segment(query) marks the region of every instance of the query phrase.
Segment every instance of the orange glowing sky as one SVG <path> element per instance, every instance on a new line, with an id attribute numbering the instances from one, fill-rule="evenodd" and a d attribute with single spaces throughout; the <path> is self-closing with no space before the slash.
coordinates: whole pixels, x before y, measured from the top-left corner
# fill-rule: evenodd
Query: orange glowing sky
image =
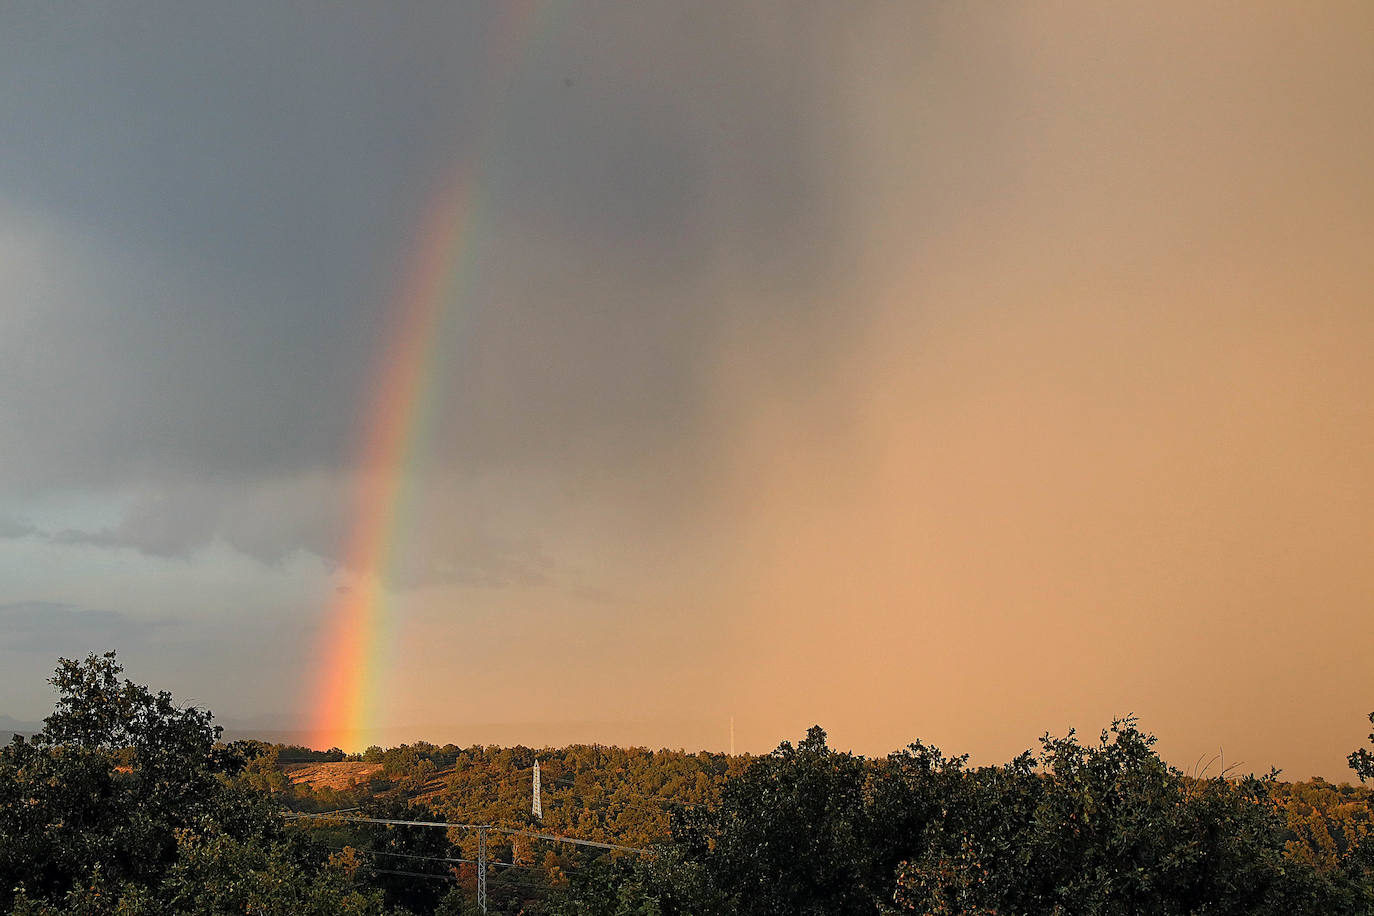
<path id="1" fill-rule="evenodd" d="M 544 662 L 565 646 L 606 682 L 658 680 L 642 707 L 733 712 L 755 751 L 821 721 L 839 744 L 877 753 L 918 735 L 992 760 L 1031 745 L 1042 730 L 1095 729 L 1134 711 L 1181 761 L 1222 747 L 1230 760 L 1340 777 L 1342 756 L 1359 743 L 1372 688 L 1365 658 L 1373 631 L 1374 567 L 1367 561 L 1374 508 L 1374 299 L 1374 200 L 1371 31 L 1276 8 L 1240 17 L 1189 11 L 1009 16 L 1001 9 L 939 23 L 948 44 L 895 53 L 901 29 L 879 16 L 844 39 L 843 207 L 832 214 L 852 262 L 820 296 L 852 303 L 852 321 L 807 327 L 805 315 L 722 333 L 707 434 L 726 443 L 706 490 L 713 502 L 693 538 L 714 540 L 708 559 L 653 565 L 631 581 L 669 611 L 629 639 L 603 634 L 590 645 L 573 617 L 522 644 Z"/>

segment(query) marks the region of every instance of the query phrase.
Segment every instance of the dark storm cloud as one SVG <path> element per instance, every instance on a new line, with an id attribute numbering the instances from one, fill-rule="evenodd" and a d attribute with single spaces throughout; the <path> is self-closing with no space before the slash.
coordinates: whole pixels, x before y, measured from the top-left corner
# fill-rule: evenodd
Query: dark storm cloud
<path id="1" fill-rule="evenodd" d="M 15 539 L 30 536 L 38 533 L 37 528 L 27 521 L 9 516 L 0 516 L 0 539 Z"/>
<path id="2" fill-rule="evenodd" d="M 692 470 L 708 463 L 686 450 L 703 407 L 702 377 L 727 316 L 780 307 L 803 317 L 833 255 L 823 50 L 835 46 L 828 22 L 721 8 L 687 15 L 669 8 L 591 9 L 526 36 L 506 85 L 491 76 L 500 7 L 330 8 L 328 15 L 275 4 L 61 8 L 33 3 L 8 10 L 0 39 L 0 178 L 1 231 L 26 255 L 0 259 L 8 283 L 0 316 L 0 494 L 75 489 L 116 494 L 128 507 L 118 525 L 77 527 L 58 535 L 64 543 L 127 547 L 158 556 L 187 556 L 217 537 L 271 563 L 301 548 L 330 558 L 339 539 L 359 413 L 389 326 L 385 309 L 418 217 L 439 176 L 459 162 L 476 163 L 482 209 L 468 214 L 476 252 L 454 334 L 443 342 L 435 463 L 441 472 L 479 476 L 492 468 L 565 479 L 614 507 L 626 486 L 641 506 L 643 469 L 668 459 L 678 480 L 662 498 L 690 500 Z M 505 531 L 451 562 L 465 579 L 538 577 L 540 551 L 489 548 L 525 536 Z M 251 521 L 235 508 L 263 489 L 277 494 Z"/>
<path id="3" fill-rule="evenodd" d="M 94 531 L 66 529 L 53 536 L 55 542 L 64 544 L 130 548 L 150 556 L 165 557 L 187 557 L 195 551 L 209 545 L 214 538 L 223 505 L 211 495 L 191 490 L 174 497 L 163 494 L 140 499 L 131 506 L 117 526 Z"/>
<path id="4" fill-rule="evenodd" d="M 302 549 L 333 564 L 338 562 L 337 532 L 343 527 L 339 512 L 340 488 L 305 482 L 283 488 L 238 486 L 190 485 L 139 494 L 130 501 L 117 524 L 97 529 L 66 528 L 51 535 L 53 543 L 135 551 L 150 557 L 187 559 L 218 540 L 268 565 L 277 565 Z"/>
<path id="5" fill-rule="evenodd" d="M 448 55 L 415 54 L 409 36 L 440 25 L 430 17 L 333 10 L 322 16 L 274 3 L 246 3 L 216 10 L 163 2 L 56 9 L 45 3 L 9 8 L 0 66 L 10 88 L 0 101 L 4 121 L 23 130 L 5 131 L 4 188 L 14 198 L 145 247 L 192 257 L 213 280 L 256 285 L 266 278 L 301 293 L 342 293 L 357 278 L 339 270 L 376 250 L 378 217 L 404 201 L 403 191 L 470 106 L 473 86 L 460 78 L 457 62 L 475 59 L 485 29 L 480 15 L 464 28 L 445 27 Z"/>
<path id="6" fill-rule="evenodd" d="M 86 609 L 58 602 L 30 601 L 0 604 L 0 631 L 5 634 L 5 652 L 79 657 L 87 652 L 102 651 L 115 644 L 126 645 L 143 639 L 158 626 L 112 610 Z"/>
<path id="7" fill-rule="evenodd" d="M 272 567 L 304 552 L 335 568 L 344 563 L 340 534 L 345 528 L 346 490 L 337 480 L 318 478 L 247 486 L 188 485 L 141 493 L 131 500 L 116 524 L 92 530 L 68 528 L 51 534 L 15 523 L 10 536 L 36 535 L 62 545 L 133 551 L 149 557 L 187 560 L 218 542 Z M 539 539 L 505 530 L 486 508 L 474 504 L 472 497 L 444 489 L 430 494 L 457 523 L 426 526 L 425 535 L 413 538 L 389 571 L 388 583 L 398 589 L 445 584 L 481 588 L 545 585 L 557 578 L 556 565 Z"/>

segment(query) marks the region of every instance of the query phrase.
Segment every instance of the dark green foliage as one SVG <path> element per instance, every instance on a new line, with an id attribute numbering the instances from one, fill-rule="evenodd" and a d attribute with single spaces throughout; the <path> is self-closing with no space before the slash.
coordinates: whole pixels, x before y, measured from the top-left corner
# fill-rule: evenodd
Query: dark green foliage
<path id="1" fill-rule="evenodd" d="M 1104 732 L 1096 746 L 1080 744 L 1073 736 L 1044 740 L 1037 767 L 1027 755 L 1003 767 L 974 770 L 967 775 L 965 787 L 927 843 L 900 868 L 897 901 L 911 911 L 925 913 L 1224 914 L 1331 912 L 1343 902 L 1339 890 L 1314 870 L 1284 858 L 1285 826 L 1265 779 L 1190 781 L 1161 761 L 1152 749 L 1153 740 L 1126 720 Z"/>
<path id="2" fill-rule="evenodd" d="M 446 832 L 438 829 L 389 825 L 355 824 L 352 843 L 364 856 L 365 861 L 381 871 L 370 876 L 370 885 L 382 889 L 388 904 L 402 906 L 415 912 L 432 912 L 450 887 L 446 882 L 387 873 L 391 871 L 403 871 L 451 877 L 451 867 L 433 859 L 453 857 Z M 430 808 L 392 796 L 370 800 L 363 805 L 359 813 L 364 816 L 382 819 L 433 821 L 439 819 Z"/>
<path id="3" fill-rule="evenodd" d="M 320 868 L 320 863 L 291 842 L 238 840 L 212 829 L 203 834 L 179 830 L 177 855 L 155 884 L 116 883 L 95 872 L 56 902 L 34 900 L 25 894 L 15 903 L 15 916 L 54 916 L 58 914 L 116 914 L 120 916 L 201 916 L 205 914 L 273 914 L 311 916 L 382 916 L 385 912 L 378 894 L 357 890 L 342 869 Z"/>
<path id="4" fill-rule="evenodd" d="M 1349 765 L 1362 782 L 1368 779 L 1374 778 L 1374 755 L 1369 748 L 1360 748 L 1350 754 L 1348 759 Z M 1369 717 L 1370 722 L 1374 724 L 1374 712 L 1370 712 Z M 1369 738 L 1370 742 L 1374 745 L 1374 733 L 1370 733 Z"/>
<path id="5" fill-rule="evenodd" d="M 867 880 L 869 876 L 868 813 L 865 795 L 866 769 L 862 759 L 828 750 L 823 730 L 814 726 L 795 748 L 788 742 L 724 786 L 720 806 L 685 815 L 673 839 L 683 846 L 688 857 L 703 863 L 707 882 L 729 898 L 737 912 L 752 914 L 858 914 L 872 911 Z"/>
<path id="6" fill-rule="evenodd" d="M 1357 842 L 1322 868 L 1289 853 L 1293 834 L 1275 797 L 1273 778 L 1191 780 L 1162 762 L 1153 749 L 1154 740 L 1128 720 L 1116 723 L 1093 744 L 1046 736 L 1039 755 L 1023 754 L 1004 766 L 967 769 L 964 758 L 948 758 L 921 743 L 876 762 L 829 750 L 818 728 L 796 747 L 786 744 L 724 785 L 718 806 L 684 812 L 674 823 L 673 840 L 657 859 L 576 877 L 556 912 L 742 914 L 826 913 L 1023 914 L 1106 916 L 1133 914 L 1354 914 L 1371 912 L 1370 844 Z M 651 880 L 656 867 L 674 875 L 669 886 Z"/>
<path id="7" fill-rule="evenodd" d="M 701 916 L 708 914 L 733 912 L 726 895 L 713 886 L 700 863 L 687 860 L 680 849 L 666 845 L 653 856 L 639 859 L 625 858 L 601 860 L 573 873 L 569 886 L 549 899 L 549 913 L 553 916 L 583 916 L 587 914 L 604 914 L 608 916 Z"/>
<path id="8" fill-rule="evenodd" d="M 966 757 L 945 758 L 937 748 L 917 742 L 900 751 L 869 764 L 865 794 L 867 827 L 866 838 L 871 852 L 866 873 L 871 899 L 885 901 L 893 900 L 899 867 L 911 857 L 912 851 L 932 848 L 943 834 L 952 811 L 958 811 L 973 820 L 987 820 L 1006 799 L 996 799 L 994 795 L 972 790 L 972 784 L 964 770 Z M 1019 757 L 1011 771 L 1025 764 Z"/>
<path id="9" fill-rule="evenodd" d="M 219 824 L 232 836 L 245 836 L 266 818 L 265 802 L 226 791 L 219 777 L 242 767 L 242 759 L 215 744 L 218 735 L 206 711 L 174 707 L 170 697 L 117 678 L 121 670 L 111 653 L 79 663 L 63 659 L 52 682 L 61 695 L 55 712 L 47 719 L 44 730 L 28 742 L 18 738 L 0 753 L 0 902 L 20 883 L 38 897 L 66 892 L 78 879 L 98 868 L 109 881 L 150 881 L 163 873 L 176 854 L 176 830 L 205 823 Z"/>
<path id="10" fill-rule="evenodd" d="M 52 682 L 59 692 L 57 707 L 42 732 L 27 741 L 19 737 L 0 751 L 0 909 L 36 913 L 61 911 L 99 913 L 380 912 L 380 899 L 360 895 L 339 883 L 339 875 L 322 868 L 319 857 L 287 842 L 275 807 L 265 795 L 231 786 L 230 779 L 263 754 L 251 744 L 220 745 L 208 711 L 176 706 L 168 693 L 154 693 L 119 676 L 122 671 L 112 652 L 78 662 L 62 659 Z"/>
<path id="11" fill-rule="evenodd" d="M 348 754 L 336 747 L 325 750 L 315 750 L 299 745 L 275 745 L 277 759 L 282 763 L 325 762 L 338 762 L 348 759 Z"/>

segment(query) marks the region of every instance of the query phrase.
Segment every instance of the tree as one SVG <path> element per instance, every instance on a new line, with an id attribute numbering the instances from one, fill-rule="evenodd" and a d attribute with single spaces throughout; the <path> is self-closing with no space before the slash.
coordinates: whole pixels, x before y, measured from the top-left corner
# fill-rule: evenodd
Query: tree
<path id="1" fill-rule="evenodd" d="M 118 913 L 381 913 L 380 898 L 354 892 L 305 845 L 286 836 L 278 813 L 265 795 L 232 787 L 228 778 L 244 766 L 246 748 L 217 744 L 220 732 L 208 711 L 175 705 L 167 692 L 156 693 L 119 677 L 122 672 L 113 652 L 76 662 L 62 658 L 51 682 L 59 692 L 58 706 L 32 741 L 19 737 L 0 751 L 0 908 L 27 913 L 69 912 Z"/>
<path id="2" fill-rule="evenodd" d="M 1349 765 L 1363 783 L 1366 779 L 1374 778 L 1374 755 L 1368 748 L 1360 748 L 1351 753 L 1348 758 Z M 1374 724 L 1374 712 L 1370 712 L 1369 717 L 1370 722 Z M 1374 731 L 1369 736 L 1370 743 L 1374 745 Z"/>
<path id="3" fill-rule="evenodd" d="M 51 916 L 77 914 L 131 916 L 203 916 L 207 914 L 277 914 L 295 916 L 383 916 L 380 894 L 357 890 L 342 869 L 322 869 L 295 844 L 282 840 L 267 842 L 235 839 L 212 829 L 204 833 L 179 830 L 177 856 L 154 884 L 112 883 L 101 871 L 91 873 L 57 902 L 31 899 L 26 892 L 20 894 L 13 911 L 16 916 Z"/>
<path id="4" fill-rule="evenodd" d="M 1349 894 L 1313 869 L 1285 857 L 1285 825 L 1268 791 L 1270 778 L 1190 780 L 1163 762 L 1153 750 L 1154 739 L 1128 718 L 1103 731 L 1096 746 L 1079 743 L 1072 732 L 1064 738 L 1044 737 L 1037 761 L 1025 754 L 1005 766 L 974 771 L 926 848 L 901 867 L 896 898 L 908 911 L 924 913 L 1169 914 L 1351 913 Z"/>
<path id="5" fill-rule="evenodd" d="M 1191 780 L 1159 759 L 1152 738 L 1129 719 L 1113 723 L 1094 743 L 1044 736 L 1039 754 L 1023 753 L 1004 765 L 967 769 L 965 758 L 949 758 L 920 742 L 876 762 L 830 750 L 819 727 L 795 747 L 787 743 L 724 784 L 718 804 L 679 811 L 672 820 L 672 840 L 650 861 L 591 869 L 578 876 L 555 912 L 601 914 L 881 914 L 892 913 L 1075 916 L 1373 913 L 1370 874 L 1374 850 L 1363 844 L 1325 871 L 1286 853 L 1290 833 L 1272 793 L 1273 778 Z"/>
<path id="6" fill-rule="evenodd" d="M 728 898 L 732 911 L 747 914 L 838 914 L 872 912 L 866 878 L 869 873 L 865 840 L 869 834 L 864 799 L 865 767 L 862 758 L 828 749 L 824 730 L 814 725 L 795 747 L 785 741 L 772 754 L 758 760 L 741 775 L 725 784 L 718 808 L 686 811 L 674 827 L 674 840 L 683 847 L 687 859 L 701 862 L 707 882 Z"/>

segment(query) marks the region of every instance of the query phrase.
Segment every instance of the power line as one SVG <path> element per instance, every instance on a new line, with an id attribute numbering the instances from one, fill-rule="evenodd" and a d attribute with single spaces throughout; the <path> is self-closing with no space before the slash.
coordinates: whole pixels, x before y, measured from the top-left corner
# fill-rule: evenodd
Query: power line
<path id="1" fill-rule="evenodd" d="M 510 835 L 519 835 L 553 841 L 611 850 L 645 853 L 653 852 L 649 849 L 573 838 L 496 826 L 490 826 L 492 830 Z"/>
<path id="2" fill-rule="evenodd" d="M 390 854 L 405 858 L 477 864 L 477 906 L 484 913 L 487 909 L 487 873 L 489 864 L 504 866 L 508 863 L 490 863 L 487 848 L 488 831 L 493 831 L 511 836 L 524 836 L 553 842 L 600 849 L 646 854 L 652 851 L 643 848 L 485 824 L 456 823 L 392 818 L 373 818 L 343 813 L 357 808 L 318 813 L 293 812 L 283 813 L 284 820 L 323 819 L 345 822 L 452 829 L 469 829 L 478 831 L 478 858 L 475 863 L 468 860 L 445 857 L 429 857 L 410 854 L 370 850 L 364 852 L 383 855 Z M 452 879 L 448 876 L 364 866 L 372 873 L 422 877 L 447 881 Z M 533 779 L 533 810 L 538 816 L 540 807 L 539 789 L 539 771 L 537 762 L 529 774 Z M 607 799 L 608 802 L 651 810 L 646 806 L 624 800 Z M 508 780 L 523 779 L 524 773 L 511 773 Z M 583 810 L 588 809 L 587 799 L 582 798 Z M 558 779 L 554 782 L 566 782 L 575 785 L 571 780 Z M 579 795 L 574 790 L 569 795 Z"/>
<path id="3" fill-rule="evenodd" d="M 590 796 L 578 790 L 576 780 L 570 777 L 543 777 L 542 782 L 551 786 L 563 785 L 565 789 L 550 788 L 549 801 L 560 803 L 571 798 L 581 801 L 583 810 L 595 810 L 603 808 L 635 808 L 657 815 L 667 813 L 674 805 L 688 804 L 674 799 L 664 798 L 626 790 L 621 788 L 596 796 Z M 463 786 L 447 786 L 440 792 L 452 794 L 462 793 L 494 795 L 496 804 L 502 803 L 501 789 L 491 792 L 489 787 L 505 786 L 516 781 L 524 782 L 532 778 L 533 769 L 500 777 L 484 777 L 481 783 Z M 618 797 L 623 794 L 633 795 L 636 800 Z"/>
<path id="4" fill-rule="evenodd" d="M 288 811 L 283 815 L 289 818 L 301 814 L 310 814 L 321 817 L 338 814 L 342 814 L 361 810 L 358 806 L 337 809 L 321 812 L 304 812 Z"/>
<path id="5" fill-rule="evenodd" d="M 319 815 L 298 813 L 284 816 L 288 819 L 316 819 L 325 818 L 350 822 L 435 828 L 488 829 L 510 835 L 522 835 L 557 842 L 561 842 L 598 848 L 643 853 L 651 853 L 651 849 L 621 845 L 541 833 L 487 824 L 473 824 L 395 819 L 374 818 L 355 816 Z"/>
<path id="6" fill-rule="evenodd" d="M 446 882 L 455 882 L 458 880 L 454 876 L 431 873 L 427 873 L 390 869 L 384 869 L 371 866 L 360 866 L 364 869 L 373 874 L 384 874 L 426 878 L 445 881 Z"/>
<path id="7" fill-rule="evenodd" d="M 292 813 L 283 815 L 285 819 L 291 820 L 306 819 L 325 819 L 352 822 L 384 824 L 402 826 L 434 827 L 470 829 L 477 829 L 489 826 L 484 824 L 452 823 L 446 822 L 375 818 L 357 816 L 340 816 L 330 813 L 319 814 L 309 813 Z"/>
<path id="8" fill-rule="evenodd" d="M 439 862 L 465 864 L 478 864 L 478 860 L 444 856 L 431 856 L 349 846 L 344 847 L 334 846 L 325 847 L 338 852 L 350 850 L 367 855 L 381 855 Z M 488 861 L 489 867 L 499 867 L 537 869 L 542 866 L 517 863 L 510 863 L 495 861 Z"/>

